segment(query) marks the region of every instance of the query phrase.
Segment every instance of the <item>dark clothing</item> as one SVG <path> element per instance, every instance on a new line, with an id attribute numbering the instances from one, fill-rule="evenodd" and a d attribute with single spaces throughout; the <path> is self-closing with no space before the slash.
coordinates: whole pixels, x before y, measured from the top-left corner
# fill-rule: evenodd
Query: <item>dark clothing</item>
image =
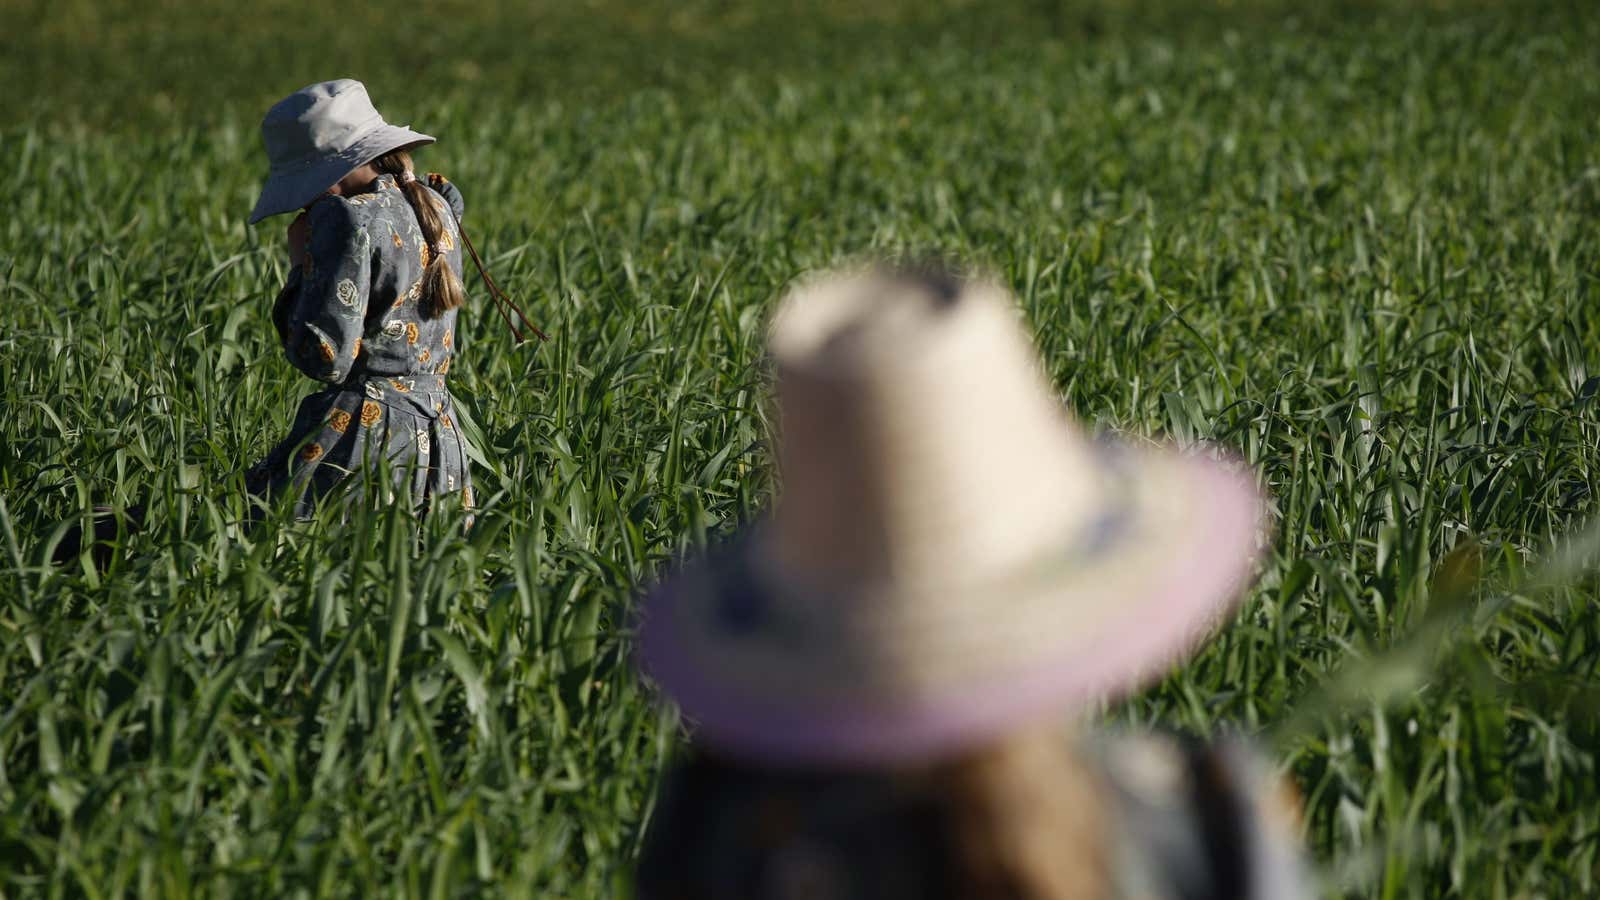
<path id="1" fill-rule="evenodd" d="M 900 789 L 892 772 L 769 770 L 697 756 L 669 774 L 641 855 L 637 883 L 639 900 L 705 900 L 724 897 L 824 900 L 956 899 L 961 892 L 953 861 L 958 857 L 934 791 Z M 1104 799 L 1105 864 L 1113 900 L 1301 900 L 1313 895 L 1301 862 L 1290 814 L 1274 791 L 1278 782 L 1249 748 L 1233 741 L 1204 744 L 1157 735 L 1087 737 L 1077 747 Z"/>
<path id="2" fill-rule="evenodd" d="M 455 351 L 456 309 L 426 319 L 419 308 L 423 275 L 432 253 L 406 197 L 391 176 L 380 176 L 365 194 L 323 197 L 309 208 L 306 263 L 292 272 L 272 315 L 289 361 L 305 375 L 333 385 L 302 400 L 290 431 L 249 474 L 251 493 L 273 495 L 293 489 L 298 514 L 306 515 L 319 497 L 355 486 L 369 472 L 386 463 L 393 474 L 392 485 L 420 509 L 438 495 L 461 491 L 464 505 L 472 506 L 466 447 L 454 420 L 455 407 L 444 380 Z M 440 206 L 445 227 L 437 246 L 458 278 L 463 271 L 457 220 L 464 210 L 460 192 L 443 178 L 431 177 L 427 195 Z"/>

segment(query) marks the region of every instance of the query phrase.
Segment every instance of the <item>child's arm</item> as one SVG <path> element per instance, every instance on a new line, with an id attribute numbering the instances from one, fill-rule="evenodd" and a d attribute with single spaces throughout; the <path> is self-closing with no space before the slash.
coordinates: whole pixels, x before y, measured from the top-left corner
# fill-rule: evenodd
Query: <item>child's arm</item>
<path id="1" fill-rule="evenodd" d="M 359 353 L 371 281 L 372 247 L 366 229 L 355 219 L 354 210 L 345 200 L 332 196 L 319 201 L 310 208 L 306 262 L 300 271 L 298 295 L 288 299 L 284 343 L 286 355 L 292 364 L 313 379 L 340 384 L 349 374 Z"/>
<path id="2" fill-rule="evenodd" d="M 271 319 L 280 342 L 286 346 L 289 339 L 289 315 L 302 286 L 302 268 L 293 268 L 290 273 L 286 283 L 277 296 L 271 310 Z"/>
<path id="3" fill-rule="evenodd" d="M 459 190 L 453 183 L 438 173 L 428 173 L 427 180 L 429 187 L 439 194 L 447 202 L 457 222 L 464 217 L 464 200 Z"/>

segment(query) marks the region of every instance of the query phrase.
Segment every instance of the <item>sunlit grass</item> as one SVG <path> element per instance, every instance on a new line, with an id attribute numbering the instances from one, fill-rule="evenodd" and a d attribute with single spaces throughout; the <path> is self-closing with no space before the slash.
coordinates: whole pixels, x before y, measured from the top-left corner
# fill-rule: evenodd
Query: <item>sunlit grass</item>
<path id="1" fill-rule="evenodd" d="M 430 84 L 396 84 L 379 42 L 348 38 L 337 66 L 296 50 L 271 90 L 228 58 L 269 59 L 286 26 L 263 20 L 212 45 L 181 29 L 172 38 L 219 73 L 163 118 L 133 80 L 86 81 L 8 53 L 0 68 L 44 97 L 91 98 L 0 129 L 6 201 L 0 232 L 0 892 L 9 894 L 244 893 L 608 896 L 622 891 L 657 773 L 678 738 L 629 670 L 626 624 L 636 584 L 758 510 L 771 490 L 761 339 L 768 304 L 796 274 L 864 252 L 941 254 L 1010 282 L 1065 397 L 1095 429 L 1223 443 L 1256 467 L 1275 498 L 1272 552 L 1237 621 L 1196 660 L 1112 716 L 1205 731 L 1236 727 L 1263 735 L 1305 794 L 1306 836 L 1338 893 L 1359 896 L 1577 897 L 1599 891 L 1600 614 L 1593 582 L 1515 589 L 1526 566 L 1594 509 L 1600 348 L 1593 293 L 1600 268 L 1597 25 L 1594 15 L 1361 11 L 1347 25 L 1206 13 L 1193 32 L 1104 11 L 1105 24 L 1021 9 L 965 35 L 909 15 L 890 33 L 845 16 L 795 26 L 838 41 L 807 55 L 758 26 L 691 6 L 685 41 L 706 57 L 651 56 L 651 27 L 603 6 L 568 38 L 614 67 L 589 83 L 478 19 L 447 27 L 478 80 L 436 63 Z M 266 312 L 284 273 L 279 223 L 243 226 L 263 164 L 253 131 L 263 96 L 345 73 L 369 78 L 377 102 L 444 140 L 419 160 L 463 185 L 473 239 L 552 342 L 516 347 L 476 294 L 452 387 L 483 435 L 476 527 L 448 512 L 423 528 L 390 511 L 240 532 L 242 471 L 285 429 L 304 382 L 273 346 Z M 108 571 L 46 564 L 56 539 L 93 504 L 151 508 Z M 1483 573 L 1484 586 L 1439 601 L 1466 571 Z M 109 49 L 93 65 L 126 70 Z"/>

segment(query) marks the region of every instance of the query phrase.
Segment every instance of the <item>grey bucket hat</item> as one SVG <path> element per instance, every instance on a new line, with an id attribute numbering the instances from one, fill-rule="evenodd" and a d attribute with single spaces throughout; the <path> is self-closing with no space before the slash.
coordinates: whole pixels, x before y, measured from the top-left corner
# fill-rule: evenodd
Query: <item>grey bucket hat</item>
<path id="1" fill-rule="evenodd" d="M 249 220 L 252 225 L 266 217 L 303 208 L 355 169 L 392 150 L 435 142 L 433 137 L 387 123 L 373 105 L 363 84 L 353 79 L 339 79 L 306 86 L 273 106 L 261 122 L 262 139 L 270 162 L 269 175 Z"/>

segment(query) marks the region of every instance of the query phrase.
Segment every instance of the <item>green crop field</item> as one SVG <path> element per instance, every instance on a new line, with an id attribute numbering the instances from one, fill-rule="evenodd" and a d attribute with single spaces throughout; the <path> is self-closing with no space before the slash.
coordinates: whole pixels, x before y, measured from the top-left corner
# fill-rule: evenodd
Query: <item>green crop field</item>
<path id="1" fill-rule="evenodd" d="M 1592 3 L 981 3 L 563 4 L 485 0 L 388 7 L 209 0 L 0 0 L 0 410 L 0 896 L 622 896 L 659 773 L 682 743 L 679 722 L 656 707 L 629 667 L 629 616 L 639 589 L 670 561 L 758 514 L 772 491 L 761 340 L 770 304 L 797 274 L 862 254 L 941 255 L 1013 286 L 1061 393 L 1096 431 L 1222 444 L 1250 462 L 1275 498 L 1270 553 L 1238 615 L 1197 658 L 1106 719 L 1257 734 L 1304 795 L 1304 834 L 1331 897 L 1567 898 L 1600 895 L 1600 580 L 1587 573 L 1588 539 L 1543 562 L 1594 510 L 1600 442 L 1600 16 Z M 362 77 L 386 116 L 442 137 L 418 161 L 462 185 L 469 229 L 497 277 L 553 339 L 517 347 L 474 287 L 452 385 L 480 434 L 479 515 L 470 533 L 448 515 L 417 528 L 393 509 L 242 531 L 242 470 L 282 434 L 307 382 L 281 358 L 267 314 L 286 271 L 281 220 L 243 224 L 266 167 L 255 127 L 269 103 L 310 80 Z M 109 568 L 47 562 L 65 527 L 96 505 L 149 504 L 147 527 L 120 540 Z"/>

